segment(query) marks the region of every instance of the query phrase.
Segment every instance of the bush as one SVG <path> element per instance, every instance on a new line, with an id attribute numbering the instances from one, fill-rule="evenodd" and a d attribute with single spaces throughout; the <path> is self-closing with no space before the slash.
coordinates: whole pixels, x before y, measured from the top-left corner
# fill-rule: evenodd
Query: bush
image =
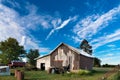
<path id="1" fill-rule="evenodd" d="M 85 70 L 79 70 L 78 74 L 81 75 L 90 75 L 91 73 L 91 71 Z"/>
<path id="2" fill-rule="evenodd" d="M 105 64 L 103 65 L 101 66 L 103 67 L 115 67 L 116 65 Z"/>

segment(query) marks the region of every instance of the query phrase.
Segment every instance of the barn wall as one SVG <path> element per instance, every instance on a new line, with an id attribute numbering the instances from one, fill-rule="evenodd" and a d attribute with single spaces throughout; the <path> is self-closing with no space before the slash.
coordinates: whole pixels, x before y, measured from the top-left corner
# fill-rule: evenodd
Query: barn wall
<path id="1" fill-rule="evenodd" d="M 73 70 L 77 70 L 80 69 L 80 57 L 78 53 L 74 52 L 75 54 L 74 65 Z"/>
<path id="2" fill-rule="evenodd" d="M 93 64 L 93 58 L 85 57 L 87 56 L 80 55 L 80 68 L 83 69 L 92 70 Z"/>
<path id="3" fill-rule="evenodd" d="M 45 56 L 45 57 L 38 59 L 37 60 L 37 68 L 41 69 L 41 63 L 45 63 L 45 70 L 48 70 L 50 66 L 50 56 Z"/>
<path id="4" fill-rule="evenodd" d="M 55 65 L 54 66 L 54 61 L 58 61 L 56 60 L 62 61 L 62 66 L 68 66 L 70 63 L 70 69 L 73 69 L 74 67 L 74 63 L 75 55 L 73 51 L 66 46 L 64 45 L 62 45 L 58 47 L 51 55 L 51 66 L 54 67 Z M 58 62 L 58 64 L 59 64 L 59 63 Z"/>

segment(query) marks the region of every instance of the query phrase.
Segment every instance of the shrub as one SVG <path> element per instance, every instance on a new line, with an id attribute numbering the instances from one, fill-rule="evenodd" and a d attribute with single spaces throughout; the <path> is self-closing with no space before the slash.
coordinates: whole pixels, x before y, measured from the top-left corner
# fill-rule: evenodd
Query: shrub
<path id="1" fill-rule="evenodd" d="M 86 70 L 79 70 L 78 74 L 81 75 L 89 75 L 93 72 Z"/>

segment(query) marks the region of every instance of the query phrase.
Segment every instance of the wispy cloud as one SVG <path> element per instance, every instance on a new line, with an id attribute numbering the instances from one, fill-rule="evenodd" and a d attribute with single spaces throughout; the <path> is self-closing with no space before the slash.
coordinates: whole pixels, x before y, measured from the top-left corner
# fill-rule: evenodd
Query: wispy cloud
<path id="1" fill-rule="evenodd" d="M 106 46 L 109 46 L 107 47 L 113 48 L 117 46 L 115 45 L 111 44 Z"/>
<path id="2" fill-rule="evenodd" d="M 11 0 L 0 0 L 0 2 L 6 3 L 12 5 L 10 6 L 20 8 L 20 4 L 15 1 Z"/>
<path id="3" fill-rule="evenodd" d="M 106 51 L 106 49 L 102 51 L 97 52 L 97 54 L 95 51 L 95 56 L 99 58 L 102 62 L 102 64 L 107 64 L 105 63 L 114 64 L 118 64 L 119 62 L 120 55 L 119 57 L 120 53 L 119 54 L 120 48 L 114 48 L 112 49 L 107 49 Z"/>
<path id="4" fill-rule="evenodd" d="M 51 24 L 52 19 L 53 21 L 53 17 L 49 15 L 45 14 L 44 15 L 40 14 L 37 14 L 38 9 L 35 5 L 27 4 L 26 7 L 27 11 L 28 9 L 29 14 L 21 18 L 21 22 L 19 21 L 21 24 L 21 25 L 33 30 L 35 30 L 41 28 L 45 28 L 46 29 L 51 28 L 52 25 Z"/>
<path id="5" fill-rule="evenodd" d="M 53 25 L 54 25 L 54 28 L 50 31 L 50 33 L 47 35 L 46 40 L 52 35 L 54 32 L 63 28 L 68 24 L 69 24 L 70 21 L 72 21 L 72 20 L 76 20 L 77 16 L 74 16 L 72 19 L 71 17 L 61 23 L 61 19 L 58 20 L 58 23 L 55 24 L 55 21 Z M 59 24 L 60 22 L 61 24 Z M 59 27 L 58 25 L 60 25 Z M 57 26 L 58 26 L 58 27 Z"/>
<path id="6" fill-rule="evenodd" d="M 93 40 L 94 41 L 89 42 L 92 44 L 93 44 L 93 48 L 95 49 L 99 47 L 108 43 L 120 40 L 120 29 L 117 30 L 113 33 L 103 36 Z"/>
<path id="7" fill-rule="evenodd" d="M 96 53 L 93 55 L 97 56 L 104 55 L 104 57 L 106 53 L 106 55 L 109 54 L 113 53 L 114 54 L 119 53 L 120 49 L 118 46 L 118 48 L 114 47 L 115 48 L 111 48 L 103 50 L 101 50 L 93 53 Z"/>
<path id="8" fill-rule="evenodd" d="M 22 38 L 20 44 L 21 45 L 25 45 L 26 41 L 26 36 L 22 36 Z"/>
<path id="9" fill-rule="evenodd" d="M 74 43 L 79 43 L 83 40 L 75 36 L 72 36 L 72 39 L 76 42 Z"/>
<path id="10" fill-rule="evenodd" d="M 102 60 L 102 64 L 104 64 L 108 63 L 113 65 L 113 64 L 117 65 L 115 64 L 119 64 L 119 60 L 120 56 L 119 57 L 120 53 L 108 53 L 108 54 L 100 56 L 98 57 Z"/>
<path id="11" fill-rule="evenodd" d="M 105 57 L 110 57 L 114 55 L 114 53 L 110 53 L 105 55 L 107 56 Z"/>
<path id="12" fill-rule="evenodd" d="M 2 0 L 2 3 L 0 4 L 5 3 L 6 3 L 12 6 L 11 9 L 15 10 L 19 15 L 19 19 L 15 21 L 21 24 L 20 25 L 23 27 L 27 27 L 26 28 L 34 30 L 42 28 L 49 29 L 47 28 L 51 28 L 52 24 L 51 26 L 51 22 L 53 19 L 54 18 L 50 15 L 43 13 L 39 13 L 38 15 L 38 7 L 33 4 L 31 4 L 28 2 L 21 2 L 24 4 L 20 5 L 21 4 L 16 1 L 6 0 L 4 0 L 6 1 Z M 26 13 L 21 16 L 21 11 L 23 14 L 23 11 Z"/>
<path id="13" fill-rule="evenodd" d="M 87 38 L 91 38 L 92 36 L 97 34 L 97 33 L 108 25 L 110 21 L 111 21 L 116 18 L 115 17 L 115 16 L 120 13 L 120 6 L 119 6 L 117 7 L 116 7 L 112 9 L 106 13 L 105 13 L 102 15 L 97 15 L 99 14 L 95 15 L 89 16 L 84 19 L 80 20 L 75 26 L 73 29 L 73 31 L 79 39 Z"/>
<path id="14" fill-rule="evenodd" d="M 41 46 L 38 46 L 40 45 L 36 42 L 39 42 L 35 39 L 33 39 L 33 36 L 29 33 L 29 29 L 24 25 L 21 25 L 21 20 L 24 18 L 21 16 L 19 16 L 19 13 L 13 9 L 6 6 L 1 3 L 0 4 L 0 34 L 1 38 L 0 36 L 0 41 L 6 40 L 7 38 L 12 37 L 18 40 L 18 41 L 20 45 L 24 45 L 25 49 L 27 49 L 27 50 L 31 48 L 39 49 L 41 53 L 42 52 L 46 52 L 50 51 L 50 49 L 42 46 L 42 45 L 40 42 Z M 31 18 L 32 20 L 32 16 L 27 17 L 29 16 L 27 16 L 26 21 L 30 18 L 29 17 L 31 17 L 30 20 Z M 34 24 L 34 20 L 32 26 L 34 26 L 37 24 Z M 35 13 L 33 17 L 37 17 L 35 15 Z M 29 14 L 34 14 L 32 13 L 31 13 Z M 28 23 L 24 23 L 26 24 Z"/>

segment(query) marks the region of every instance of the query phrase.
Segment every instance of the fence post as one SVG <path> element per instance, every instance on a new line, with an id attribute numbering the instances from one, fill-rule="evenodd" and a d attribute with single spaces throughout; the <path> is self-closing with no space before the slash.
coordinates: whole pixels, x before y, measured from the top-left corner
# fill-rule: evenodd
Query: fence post
<path id="1" fill-rule="evenodd" d="M 20 70 L 15 70 L 14 76 L 17 77 L 17 72 Z"/>
<path id="2" fill-rule="evenodd" d="M 20 71 L 18 71 L 17 74 L 17 80 L 24 80 L 24 73 Z"/>

